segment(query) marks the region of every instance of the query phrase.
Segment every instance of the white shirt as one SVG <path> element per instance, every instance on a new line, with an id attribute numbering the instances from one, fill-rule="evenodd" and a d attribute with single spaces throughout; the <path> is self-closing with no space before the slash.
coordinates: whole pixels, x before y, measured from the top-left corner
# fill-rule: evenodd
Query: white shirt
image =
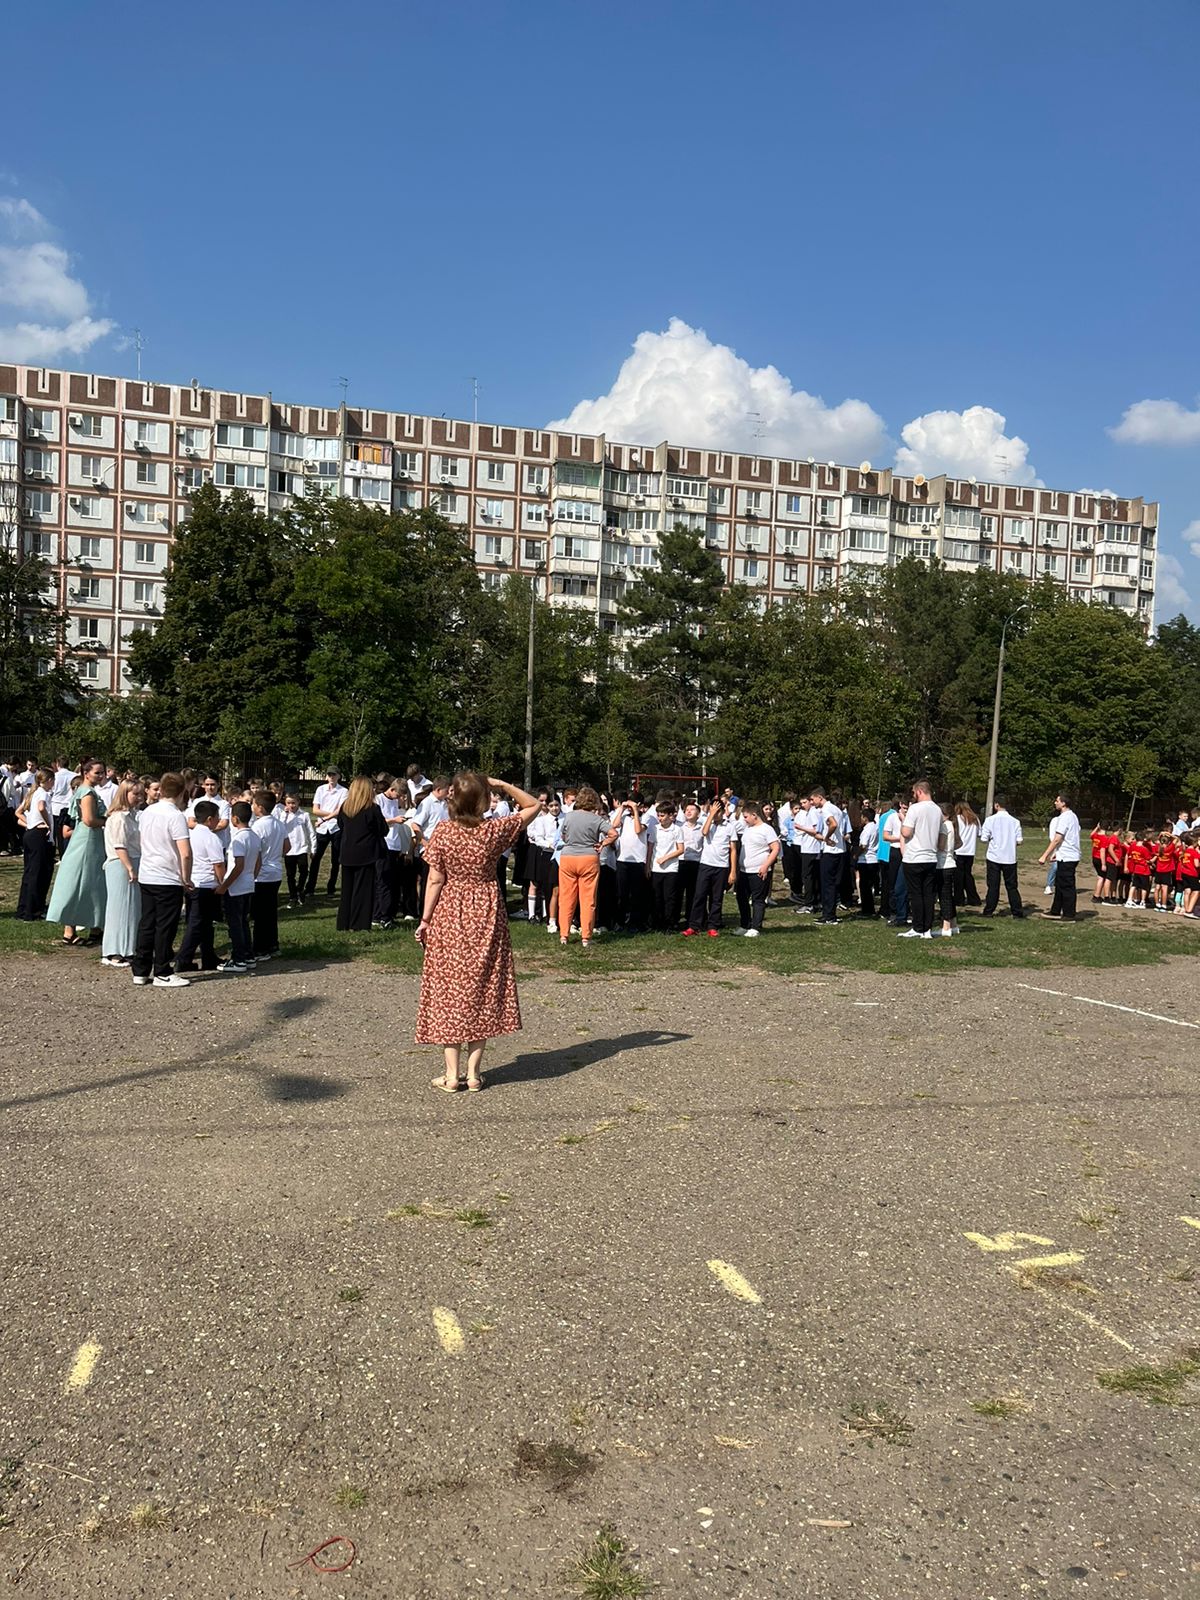
<path id="1" fill-rule="evenodd" d="M 755 874 L 767 861 L 773 848 L 778 842 L 777 836 L 772 828 L 764 821 L 752 826 L 743 826 L 740 837 L 739 870 L 747 874 Z"/>
<path id="2" fill-rule="evenodd" d="M 539 812 L 527 827 L 527 839 L 538 848 L 545 850 L 554 850 L 557 821 L 549 812 Z"/>
<path id="3" fill-rule="evenodd" d="M 217 885 L 213 865 L 225 862 L 225 850 L 221 835 L 215 832 L 206 824 L 201 824 L 192 832 L 193 865 L 192 882 L 198 888 L 213 888 Z"/>
<path id="4" fill-rule="evenodd" d="M 230 829 L 230 837 L 226 855 L 227 865 L 226 882 L 231 875 L 238 861 L 243 860 L 245 864 L 238 878 L 227 891 L 230 896 L 238 897 L 253 893 L 255 881 L 255 867 L 260 857 L 260 845 L 257 837 L 250 827 L 241 828 L 235 827 Z"/>
<path id="5" fill-rule="evenodd" d="M 438 824 L 448 819 L 448 802 L 444 799 L 437 799 L 430 793 L 418 808 L 412 820 L 415 827 L 421 830 L 422 838 L 418 853 L 423 855 L 425 846 Z"/>
<path id="6" fill-rule="evenodd" d="M 701 861 L 703 847 L 702 830 L 702 825 L 698 819 L 694 824 L 684 820 L 681 825 L 683 833 L 685 847 L 683 861 L 697 862 Z"/>
<path id="7" fill-rule="evenodd" d="M 979 838 L 987 844 L 986 859 L 997 864 L 1016 864 L 1016 847 L 1024 841 L 1020 821 L 1003 809 L 996 812 L 983 823 Z"/>
<path id="8" fill-rule="evenodd" d="M 64 768 L 55 770 L 51 794 L 51 811 L 53 816 L 58 816 L 67 810 L 71 796 L 71 783 L 77 775 L 74 771 Z"/>
<path id="9" fill-rule="evenodd" d="M 107 816 L 104 825 L 105 863 L 119 859 L 115 853 L 118 848 L 125 849 L 136 868 L 140 852 L 138 813 L 129 811 L 118 811 Z"/>
<path id="10" fill-rule="evenodd" d="M 736 823 L 731 819 L 719 818 L 711 824 L 703 844 L 700 859 L 702 865 L 717 867 L 728 869 L 730 865 L 730 846 L 736 840 L 737 828 Z"/>
<path id="11" fill-rule="evenodd" d="M 107 810 L 110 806 L 119 786 L 118 782 L 114 780 L 107 780 L 103 783 L 94 787 L 94 791 L 102 800 Z"/>
<path id="12" fill-rule="evenodd" d="M 809 815 L 813 818 L 811 825 L 815 827 L 822 836 L 821 851 L 830 854 L 845 854 L 845 836 L 843 830 L 843 816 L 841 810 L 831 802 L 826 801 Z M 828 833 L 828 826 L 831 819 L 835 825 L 832 835 Z"/>
<path id="13" fill-rule="evenodd" d="M 43 788 L 37 787 L 29 799 L 25 810 L 26 828 L 45 828 L 49 827 L 50 797 Z"/>
<path id="14" fill-rule="evenodd" d="M 928 799 L 913 803 L 908 810 L 902 826 L 912 830 L 912 836 L 904 841 L 902 853 L 905 865 L 934 864 L 938 857 L 939 841 L 943 820 L 941 808 L 936 802 Z"/>
<path id="15" fill-rule="evenodd" d="M 1055 859 L 1061 862 L 1078 862 L 1081 857 L 1081 833 L 1079 819 L 1072 809 L 1068 808 L 1060 812 L 1050 825 L 1051 839 L 1060 834 L 1063 839 L 1055 853 Z"/>
<path id="16" fill-rule="evenodd" d="M 314 814 L 319 811 L 328 811 L 339 809 L 348 797 L 348 789 L 340 784 L 321 784 L 315 791 L 313 805 Z M 319 835 L 330 835 L 341 831 L 336 817 L 318 820 L 314 816 L 315 832 Z"/>
<path id="17" fill-rule="evenodd" d="M 315 837 L 311 818 L 307 812 L 298 810 L 291 813 L 285 812 L 283 821 L 286 837 L 285 854 L 289 856 L 300 856 L 310 854 L 315 847 Z"/>
<path id="18" fill-rule="evenodd" d="M 938 837 L 936 864 L 939 870 L 945 870 L 953 867 L 954 839 L 954 827 L 952 822 L 943 816 Z"/>
<path id="19" fill-rule="evenodd" d="M 684 842 L 684 830 L 682 824 L 674 823 L 667 826 L 656 826 L 656 835 L 652 844 L 651 866 L 653 874 L 677 874 L 683 855 L 673 855 L 672 859 L 660 864 L 659 857 L 674 851 Z"/>
<path id="20" fill-rule="evenodd" d="M 1189 831 L 1191 826 L 1187 820 L 1176 820 L 1172 827 L 1172 831 L 1174 835 L 1179 836 Z"/>
<path id="21" fill-rule="evenodd" d="M 866 822 L 860 832 L 859 839 L 860 861 L 865 864 L 878 864 L 877 846 L 878 842 L 878 824 L 874 821 Z"/>
<path id="22" fill-rule="evenodd" d="M 250 826 L 260 843 L 261 861 L 257 882 L 269 884 L 282 882 L 283 874 L 283 855 L 287 840 L 286 829 L 270 813 L 253 817 Z"/>
<path id="23" fill-rule="evenodd" d="M 633 817 L 626 811 L 622 811 L 620 834 L 617 843 L 617 858 L 619 862 L 629 864 L 645 864 L 647 857 L 647 843 L 652 849 L 657 824 L 648 816 L 641 818 L 642 828 L 639 833 L 635 827 Z"/>
<path id="24" fill-rule="evenodd" d="M 793 825 L 801 828 L 821 828 L 821 807 L 809 807 L 795 812 Z M 822 849 L 821 840 L 812 837 L 808 832 L 799 832 L 794 836 L 798 841 L 798 848 L 802 854 L 811 855 L 820 854 Z"/>
<path id="25" fill-rule="evenodd" d="M 190 823 L 195 823 L 195 807 L 201 801 L 207 799 L 218 807 L 219 821 L 228 823 L 231 815 L 231 803 L 223 797 L 217 796 L 209 796 L 201 794 L 189 802 L 184 814 Z"/>
<path id="26" fill-rule="evenodd" d="M 23 797 L 25 793 L 36 786 L 36 773 L 25 770 L 14 775 L 13 780 L 19 796 Z"/>
<path id="27" fill-rule="evenodd" d="M 429 786 L 429 779 L 423 775 L 419 775 L 415 778 L 407 779 L 407 786 L 410 796 L 411 803 L 415 805 L 417 795 Z"/>
<path id="28" fill-rule="evenodd" d="M 956 855 L 974 857 L 976 853 L 979 834 L 978 825 L 965 822 L 960 819 L 959 827 L 960 835 L 960 841 L 956 849 Z"/>
<path id="29" fill-rule="evenodd" d="M 141 859 L 138 872 L 139 881 L 146 885 L 181 887 L 183 882 L 177 843 L 189 841 L 189 830 L 184 814 L 173 801 L 163 799 L 154 803 L 141 812 L 139 825 L 141 848 Z"/>

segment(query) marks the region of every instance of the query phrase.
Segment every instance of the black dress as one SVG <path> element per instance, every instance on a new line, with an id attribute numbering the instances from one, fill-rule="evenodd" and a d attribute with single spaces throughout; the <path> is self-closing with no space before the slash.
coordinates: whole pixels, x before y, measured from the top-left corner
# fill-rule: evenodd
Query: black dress
<path id="1" fill-rule="evenodd" d="M 341 837 L 341 880 L 340 899 L 336 927 L 341 931 L 365 931 L 371 927 L 375 893 L 376 864 L 385 847 L 387 825 L 378 804 L 372 803 L 350 817 L 343 810 L 339 817 Z"/>

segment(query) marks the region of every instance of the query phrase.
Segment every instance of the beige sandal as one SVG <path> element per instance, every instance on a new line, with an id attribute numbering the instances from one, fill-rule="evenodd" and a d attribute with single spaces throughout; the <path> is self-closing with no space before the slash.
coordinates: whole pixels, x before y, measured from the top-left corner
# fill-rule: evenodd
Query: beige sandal
<path id="1" fill-rule="evenodd" d="M 457 1093 L 462 1085 L 457 1081 L 452 1085 L 446 1082 L 444 1076 L 439 1076 L 431 1080 L 431 1088 L 438 1089 L 447 1093 Z"/>

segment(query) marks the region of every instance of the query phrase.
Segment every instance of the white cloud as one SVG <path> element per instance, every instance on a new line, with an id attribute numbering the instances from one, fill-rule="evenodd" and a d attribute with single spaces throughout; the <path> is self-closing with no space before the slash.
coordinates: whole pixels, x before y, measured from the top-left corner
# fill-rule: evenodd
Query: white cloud
<path id="1" fill-rule="evenodd" d="M 1116 442 L 1140 445 L 1172 445 L 1185 446 L 1200 443 L 1200 408 L 1190 411 L 1175 400 L 1140 400 L 1127 408 L 1119 424 L 1106 430 Z"/>
<path id="2" fill-rule="evenodd" d="M 64 355 L 79 356 L 114 329 L 112 320 L 92 317 L 89 292 L 71 273 L 70 255 L 49 236 L 51 229 L 45 218 L 25 199 L 2 197 L 0 205 L 0 247 L 0 319 L 7 313 L 15 317 L 10 323 L 0 322 L 0 357 L 17 362 L 47 363 Z"/>
<path id="3" fill-rule="evenodd" d="M 1158 560 L 1156 579 L 1156 607 L 1160 615 L 1165 615 L 1164 608 L 1181 609 L 1191 604 L 1191 596 L 1184 584 L 1184 570 L 1178 559 L 1170 553 L 1160 552 Z"/>
<path id="4" fill-rule="evenodd" d="M 975 405 L 963 411 L 934 411 L 913 419 L 901 429 L 903 444 L 896 454 L 896 469 L 902 473 L 947 474 L 953 477 L 973 477 L 1019 484 L 1036 484 L 1040 482 L 1028 460 L 1028 444 L 1018 437 L 1005 435 L 1006 418 L 991 408 Z"/>
<path id="5" fill-rule="evenodd" d="M 577 403 L 568 416 L 546 425 L 560 431 L 606 435 L 624 441 L 657 442 L 664 439 L 700 447 L 738 449 L 794 458 L 812 456 L 846 462 L 879 455 L 889 446 L 883 419 L 864 401 L 849 399 L 830 407 L 819 397 L 797 389 L 773 365 L 755 369 L 726 345 L 714 344 L 704 332 L 673 317 L 665 332 L 642 331 L 607 394 Z"/>
<path id="6" fill-rule="evenodd" d="M 1191 555 L 1200 560 L 1200 518 L 1189 523 L 1182 531 L 1181 538 L 1188 547 Z"/>

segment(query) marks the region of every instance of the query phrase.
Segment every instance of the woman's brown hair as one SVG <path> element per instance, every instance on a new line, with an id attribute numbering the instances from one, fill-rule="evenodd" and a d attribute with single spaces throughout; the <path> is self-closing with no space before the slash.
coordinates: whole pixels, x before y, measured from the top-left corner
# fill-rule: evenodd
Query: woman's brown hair
<path id="1" fill-rule="evenodd" d="M 486 780 L 480 773 L 470 770 L 461 770 L 456 772 L 451 783 L 448 796 L 448 811 L 450 820 L 467 827 L 473 827 L 481 824 L 489 799 L 489 788 Z"/>
<path id="2" fill-rule="evenodd" d="M 577 791 L 575 799 L 575 810 L 600 813 L 602 809 L 599 797 L 594 788 L 586 784 Z"/>
<path id="3" fill-rule="evenodd" d="M 375 802 L 375 790 L 373 782 L 367 775 L 359 774 L 352 779 L 349 786 L 347 798 L 343 803 L 341 810 L 347 816 L 354 816 Z"/>
<path id="4" fill-rule="evenodd" d="M 960 802 L 954 806 L 955 816 L 959 818 L 961 822 L 967 825 L 978 827 L 980 823 L 980 819 L 967 802 Z"/>

